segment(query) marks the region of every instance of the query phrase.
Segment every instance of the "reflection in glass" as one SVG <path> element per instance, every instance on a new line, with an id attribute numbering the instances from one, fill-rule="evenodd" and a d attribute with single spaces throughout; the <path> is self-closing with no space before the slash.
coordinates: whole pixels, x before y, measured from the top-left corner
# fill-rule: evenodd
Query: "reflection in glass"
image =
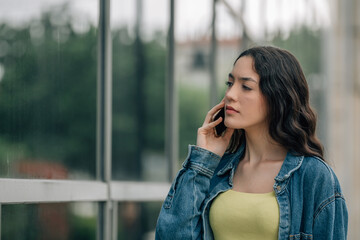
<path id="1" fill-rule="evenodd" d="M 154 15 L 159 15 L 167 16 L 167 4 L 149 0 L 143 2 L 143 7 L 137 8 L 136 1 L 113 1 L 111 16 L 111 21 L 113 40 L 113 128 L 112 166 L 113 168 L 112 175 L 115 180 L 133 180 L 162 181 L 166 180 L 167 172 L 164 150 L 165 122 L 164 124 L 165 96 L 166 52 L 166 28 L 157 25 L 154 21 Z M 156 14 L 152 11 L 156 5 Z M 140 14 L 136 19 L 136 10 Z"/>
<path id="2" fill-rule="evenodd" d="M 157 202 L 140 203 L 138 202 L 124 202 L 118 204 L 118 239 L 121 240 L 135 239 L 150 240 L 155 239 L 155 229 L 158 215 L 161 207 L 161 203 Z"/>
<path id="3" fill-rule="evenodd" d="M 74 4 L 58 1 L 57 5 L 46 3 L 39 0 L 26 7 L 18 8 L 19 5 L 28 4 L 20 0 L 15 0 L 8 2 L 2 2 L 0 6 L 2 14 L 0 21 L 0 114 L 1 118 L 0 131 L 0 177 L 33 178 L 63 179 L 68 178 L 76 179 L 80 178 L 91 179 L 95 177 L 96 121 L 96 63 L 97 31 L 95 23 L 97 18 L 90 9 L 96 10 L 99 6 L 95 0 L 83 2 L 86 12 L 80 8 L 79 3 Z"/>
<path id="4" fill-rule="evenodd" d="M 96 218 L 97 208 L 95 203 L 47 203 L 45 204 L 9 205 L 2 205 L 2 213 L 1 220 L 2 224 L 1 235 L 1 239 L 22 240 L 44 240 L 48 239 L 57 240 L 87 240 L 96 239 Z"/>
<path id="5" fill-rule="evenodd" d="M 186 156 L 187 152 L 187 146 L 190 144 L 196 144 L 196 137 L 197 129 L 202 125 L 204 117 L 209 108 L 209 98 L 210 68 L 209 68 L 211 53 L 210 54 L 211 40 L 211 1 L 201 0 L 195 2 L 190 1 L 184 1 L 175 10 L 175 15 L 179 21 L 175 23 L 177 28 L 175 38 L 176 43 L 175 66 L 175 78 L 178 85 L 179 109 L 179 166 Z M 194 8 L 193 2 L 198 7 Z"/>

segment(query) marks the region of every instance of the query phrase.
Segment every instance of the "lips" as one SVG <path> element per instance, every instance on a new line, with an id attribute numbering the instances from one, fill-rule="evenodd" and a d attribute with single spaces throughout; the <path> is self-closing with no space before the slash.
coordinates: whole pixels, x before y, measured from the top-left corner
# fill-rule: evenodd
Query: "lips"
<path id="1" fill-rule="evenodd" d="M 230 106 L 226 106 L 226 112 L 229 113 L 236 113 L 234 112 L 239 113 L 239 111 L 238 111 L 232 107 Z"/>

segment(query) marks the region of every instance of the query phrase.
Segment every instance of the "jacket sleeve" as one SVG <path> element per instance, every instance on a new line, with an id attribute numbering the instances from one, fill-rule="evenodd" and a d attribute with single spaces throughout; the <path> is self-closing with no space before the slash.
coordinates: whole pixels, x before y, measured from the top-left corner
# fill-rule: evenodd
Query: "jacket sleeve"
<path id="1" fill-rule="evenodd" d="M 348 213 L 346 205 L 345 199 L 341 191 L 340 185 L 336 176 L 334 172 L 331 169 L 334 185 L 334 192 L 332 196 L 331 196 L 320 204 L 315 212 L 313 230 L 314 240 L 347 240 L 348 220 Z"/>
<path id="2" fill-rule="evenodd" d="M 170 239 L 174 240 L 181 239 L 201 239 L 202 225 L 201 215 L 202 211 L 202 204 L 206 197 L 209 187 L 211 178 L 220 160 L 220 156 L 201 148 L 190 145 L 188 155 L 181 169 L 178 173 L 174 181 L 164 202 L 159 215 L 156 228 L 156 235 L 155 239 L 159 240 Z"/>
<path id="3" fill-rule="evenodd" d="M 328 203 L 323 206 L 321 210 L 316 217 L 314 221 L 314 240 L 347 240 L 348 215 L 346 206 L 345 201 L 341 195 L 337 195 L 328 200 Z"/>

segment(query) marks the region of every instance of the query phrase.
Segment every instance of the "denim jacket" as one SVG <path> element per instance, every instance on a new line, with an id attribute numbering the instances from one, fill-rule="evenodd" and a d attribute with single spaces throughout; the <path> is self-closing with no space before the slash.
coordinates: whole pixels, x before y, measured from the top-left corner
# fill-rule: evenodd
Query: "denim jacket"
<path id="1" fill-rule="evenodd" d="M 274 189 L 280 211 L 280 218 L 278 236 L 279 240 L 305 239 L 342 240 L 346 239 L 348 219 L 347 208 L 337 178 L 331 168 L 319 158 L 299 156 L 288 152 L 279 173 L 275 179 Z M 182 167 L 173 183 L 160 211 L 156 228 L 156 240 L 170 239 L 175 240 L 182 239 L 204 239 L 209 240 L 214 239 L 209 220 L 209 211 L 211 203 L 217 195 L 232 188 L 234 173 L 244 149 L 242 146 L 236 153 L 225 153 L 222 158 L 215 154 L 204 149 L 194 146 L 189 146 L 189 153 Z"/>

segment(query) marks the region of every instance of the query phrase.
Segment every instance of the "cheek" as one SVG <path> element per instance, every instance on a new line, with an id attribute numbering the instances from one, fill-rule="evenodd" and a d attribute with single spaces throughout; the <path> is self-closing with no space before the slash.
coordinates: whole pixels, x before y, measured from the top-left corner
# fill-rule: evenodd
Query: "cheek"
<path id="1" fill-rule="evenodd" d="M 250 97 L 245 97 L 241 98 L 241 99 L 240 103 L 243 108 L 243 110 L 249 114 L 256 114 L 261 112 L 263 107 L 261 101 L 256 97 L 252 96 Z"/>
<path id="2" fill-rule="evenodd" d="M 258 114 L 262 116 L 264 118 L 266 118 L 268 114 L 268 110 L 267 105 L 265 101 L 265 99 L 261 99 L 258 104 Z"/>
<path id="3" fill-rule="evenodd" d="M 255 95 L 257 96 L 243 97 L 241 100 L 241 105 L 243 106 L 242 111 L 243 109 L 243 114 L 248 116 L 249 117 L 258 119 L 260 118 L 261 119 L 266 118 L 267 114 L 267 107 L 266 102 L 263 96 Z"/>

